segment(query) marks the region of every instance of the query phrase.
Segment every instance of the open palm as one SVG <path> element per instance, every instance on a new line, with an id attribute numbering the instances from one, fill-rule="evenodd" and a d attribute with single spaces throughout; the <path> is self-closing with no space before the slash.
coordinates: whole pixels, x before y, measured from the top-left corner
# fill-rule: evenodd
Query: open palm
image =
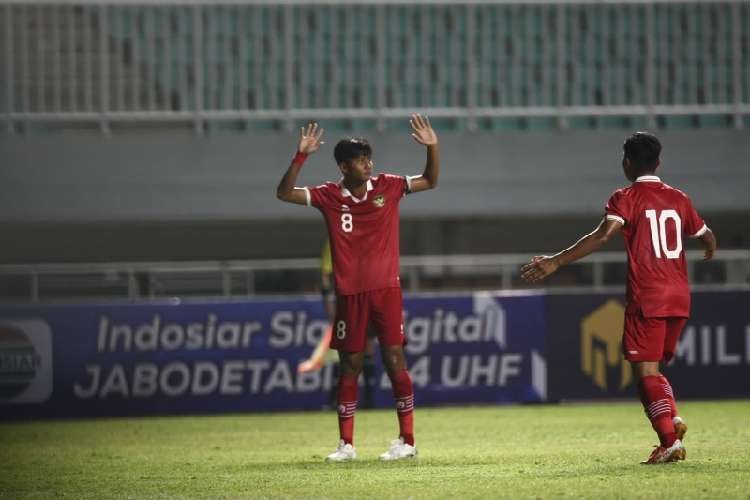
<path id="1" fill-rule="evenodd" d="M 521 275 L 524 280 L 531 283 L 535 283 L 540 281 L 552 274 L 558 269 L 559 265 L 553 257 L 547 256 L 535 256 L 532 261 L 521 268 Z"/>
<path id="2" fill-rule="evenodd" d="M 429 119 L 418 114 L 414 114 L 410 120 L 410 124 L 413 131 L 412 136 L 417 142 L 426 146 L 434 145 L 438 143 L 437 135 L 431 126 Z"/>
<path id="3" fill-rule="evenodd" d="M 306 127 L 302 127 L 300 131 L 300 138 L 298 146 L 298 150 L 300 153 L 311 154 L 319 149 L 320 145 L 325 144 L 320 140 L 325 129 L 319 128 L 317 123 L 309 123 Z"/>

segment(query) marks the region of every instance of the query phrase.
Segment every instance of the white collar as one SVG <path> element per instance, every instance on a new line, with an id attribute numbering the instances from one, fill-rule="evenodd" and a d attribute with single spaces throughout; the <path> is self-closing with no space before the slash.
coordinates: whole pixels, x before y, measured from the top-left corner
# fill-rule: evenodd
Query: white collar
<path id="1" fill-rule="evenodd" d="M 652 175 L 642 175 L 637 178 L 635 182 L 661 182 L 660 178 L 658 176 Z"/>
<path id="2" fill-rule="evenodd" d="M 359 203 L 366 200 L 368 194 L 373 188 L 372 180 L 368 179 L 366 186 L 366 191 L 364 197 L 361 199 L 359 199 L 352 194 L 343 184 L 343 179 L 341 182 L 341 192 L 342 196 L 346 196 L 351 197 L 354 202 Z"/>

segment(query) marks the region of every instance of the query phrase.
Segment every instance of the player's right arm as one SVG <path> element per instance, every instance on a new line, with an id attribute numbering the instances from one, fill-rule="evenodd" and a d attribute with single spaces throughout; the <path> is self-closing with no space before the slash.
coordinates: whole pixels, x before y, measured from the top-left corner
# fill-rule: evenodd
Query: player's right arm
<path id="1" fill-rule="evenodd" d="M 286 172 L 282 178 L 277 188 L 277 198 L 283 201 L 303 205 L 307 204 L 307 193 L 305 189 L 295 187 L 296 180 L 304 162 L 309 154 L 311 154 L 318 150 L 323 143 L 321 140 L 324 130 L 318 127 L 317 123 L 309 123 L 306 127 L 302 127 L 300 131 L 300 137 L 296 154 Z"/>
<path id="2" fill-rule="evenodd" d="M 527 281 L 533 283 L 540 281 L 555 272 L 558 268 L 580 259 L 597 250 L 611 239 L 613 235 L 621 231 L 623 223 L 605 216 L 594 231 L 584 236 L 568 248 L 552 256 L 535 256 L 532 261 L 521 268 L 522 278 Z"/>
<path id="3" fill-rule="evenodd" d="M 332 257 L 330 247 L 330 242 L 326 240 L 321 256 L 321 293 L 325 311 L 331 324 L 334 322 L 336 309 L 334 285 L 334 278 L 332 262 Z"/>

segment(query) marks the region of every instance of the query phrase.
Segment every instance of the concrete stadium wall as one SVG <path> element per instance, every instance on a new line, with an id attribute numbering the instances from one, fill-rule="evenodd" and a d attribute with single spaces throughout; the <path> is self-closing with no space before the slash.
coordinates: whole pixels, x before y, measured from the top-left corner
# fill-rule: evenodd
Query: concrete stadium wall
<path id="1" fill-rule="evenodd" d="M 295 149 L 294 135 L 225 135 L 201 138 L 186 134 L 156 132 L 149 135 L 121 134 L 107 139 L 94 134 L 0 137 L 0 230 L 5 244 L 0 245 L 0 263 L 271 258 L 317 256 L 324 239 L 325 226 L 316 209 L 285 204 L 275 199 L 275 188 Z M 597 224 L 610 191 L 627 184 L 620 170 L 621 145 L 625 132 L 575 132 L 560 133 L 442 134 L 442 178 L 438 190 L 409 197 L 402 204 L 402 254 L 551 251 L 568 244 Z M 663 179 L 689 193 L 718 236 L 721 247 L 745 247 L 750 243 L 750 199 L 746 192 L 750 184 L 750 131 L 664 131 Z M 423 149 L 404 134 L 371 135 L 377 168 L 395 173 L 418 174 L 424 165 Z M 312 158 L 303 170 L 300 183 L 312 185 L 337 177 L 330 150 L 338 137 L 330 133 L 323 151 Z M 610 244 L 609 249 L 622 248 L 619 241 Z"/>
<path id="2" fill-rule="evenodd" d="M 295 149 L 295 134 L 224 135 L 202 138 L 158 131 L 151 134 L 125 134 L 104 138 L 95 134 L 3 137 L 0 141 L 0 222 L 57 221 L 79 222 L 102 221 L 225 220 L 318 218 L 317 210 L 284 204 L 275 199 L 275 188 Z M 620 131 L 573 131 L 489 134 L 447 133 L 441 135 L 442 165 L 441 185 L 437 191 L 407 199 L 402 205 L 403 215 L 449 217 L 600 213 L 611 190 L 626 184 L 620 167 L 621 145 L 625 134 Z M 672 131 L 660 133 L 664 144 L 662 175 L 666 181 L 688 192 L 702 211 L 750 211 L 749 185 L 750 131 L 705 130 L 701 131 Z M 419 174 L 424 166 L 424 149 L 414 143 L 407 132 L 370 135 L 377 170 L 403 174 Z M 322 150 L 310 159 L 298 183 L 310 185 L 339 178 L 331 153 L 338 136 L 330 133 Z"/>
<path id="3" fill-rule="evenodd" d="M 325 237 L 325 226 L 321 219 L 285 220 L 282 225 L 276 221 L 173 222 L 143 223 L 0 223 L 0 231 L 3 243 L 0 247 L 0 264 L 47 262 L 96 262 L 119 261 L 256 259 L 319 256 Z M 552 252 L 571 244 L 581 235 L 593 229 L 599 220 L 599 215 L 585 216 L 433 218 L 403 218 L 401 225 L 401 255 L 476 253 Z M 750 243 L 750 225 L 746 214 L 721 214 L 709 213 L 704 215 L 717 236 L 720 248 L 747 248 Z M 618 237 L 607 245 L 606 250 L 619 250 L 624 247 Z M 688 242 L 688 248 L 700 248 L 695 242 Z"/>

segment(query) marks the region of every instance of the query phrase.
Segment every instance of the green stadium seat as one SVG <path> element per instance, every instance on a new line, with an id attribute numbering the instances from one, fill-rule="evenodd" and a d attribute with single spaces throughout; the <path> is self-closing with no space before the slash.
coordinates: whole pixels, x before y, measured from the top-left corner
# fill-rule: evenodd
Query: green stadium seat
<path id="1" fill-rule="evenodd" d="M 654 105 L 734 104 L 735 100 L 731 29 L 735 24 L 741 27 L 740 68 L 750 67 L 750 3 L 702 2 L 697 3 L 530 5 L 526 4 L 428 5 L 399 4 L 375 5 L 205 5 L 200 21 L 202 40 L 203 108 L 213 110 L 242 109 L 283 110 L 287 104 L 286 13 L 291 13 L 294 66 L 292 104 L 306 108 L 376 108 L 379 102 L 379 75 L 383 82 L 385 106 L 407 109 L 461 107 L 607 106 L 648 104 L 644 57 L 647 45 L 648 9 L 653 9 Z M 194 47 L 196 32 L 193 6 L 176 5 L 104 7 L 107 17 L 105 25 L 111 46 L 110 73 L 126 82 L 122 109 L 116 99 L 110 108 L 129 110 L 134 105 L 133 87 L 141 94 L 137 107 L 153 103 L 158 110 L 191 110 L 195 108 Z M 518 117 L 484 119 L 478 128 L 493 130 L 544 130 L 559 123 L 559 119 Z M 734 126 L 734 119 L 719 114 L 695 117 L 676 114 L 660 118 L 661 126 L 682 128 Z M 604 116 L 594 119 L 584 117 L 565 120 L 570 128 L 627 128 L 634 118 Z M 750 102 L 750 72 L 742 71 L 740 102 Z M 103 8 L 97 6 L 76 10 L 94 26 Z M 376 120 L 344 120 L 345 126 L 369 126 Z M 378 45 L 380 15 L 385 29 L 381 55 Z M 468 128 L 469 120 L 451 119 L 450 124 Z M 558 39 L 562 36 L 565 44 L 558 62 Z M 44 103 L 31 102 L 32 111 Z M 269 128 L 277 127 L 276 120 L 270 120 Z M 397 120 L 386 120 L 389 127 Z"/>

